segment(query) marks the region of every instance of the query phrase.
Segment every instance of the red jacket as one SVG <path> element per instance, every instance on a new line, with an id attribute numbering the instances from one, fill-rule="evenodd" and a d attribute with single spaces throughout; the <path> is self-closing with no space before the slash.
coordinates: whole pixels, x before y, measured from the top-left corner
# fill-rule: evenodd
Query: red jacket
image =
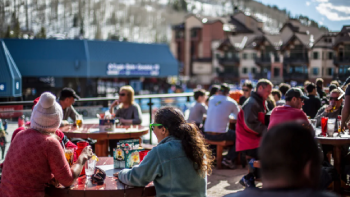
<path id="1" fill-rule="evenodd" d="M 255 149 L 259 147 L 260 141 L 262 134 L 267 131 L 267 127 L 265 124 L 265 115 L 268 110 L 266 107 L 266 102 L 256 92 L 252 92 L 251 97 L 249 97 L 242 107 L 242 109 L 238 115 L 236 127 L 236 151 L 242 151 L 246 150 Z"/>
<path id="2" fill-rule="evenodd" d="M 270 118 L 270 122 L 268 128 L 269 129 L 279 124 L 292 121 L 300 120 L 308 122 L 308 119 L 305 113 L 300 109 L 293 108 L 289 106 L 284 105 L 284 106 L 275 107 L 271 114 Z"/>

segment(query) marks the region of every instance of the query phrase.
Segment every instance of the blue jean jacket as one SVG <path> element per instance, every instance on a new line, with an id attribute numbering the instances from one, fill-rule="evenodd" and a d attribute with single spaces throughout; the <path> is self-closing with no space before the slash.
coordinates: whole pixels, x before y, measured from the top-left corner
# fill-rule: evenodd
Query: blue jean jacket
<path id="1" fill-rule="evenodd" d="M 137 166 L 135 166 L 131 169 L 123 169 L 119 174 L 119 180 L 127 185 L 138 186 L 145 186 L 153 180 L 156 191 L 157 197 L 187 197 L 207 197 L 207 179 L 206 175 L 203 177 L 198 173 L 195 170 L 193 166 L 193 162 L 187 157 L 182 147 L 181 141 L 171 136 L 164 139 L 148 153 L 142 162 Z"/>

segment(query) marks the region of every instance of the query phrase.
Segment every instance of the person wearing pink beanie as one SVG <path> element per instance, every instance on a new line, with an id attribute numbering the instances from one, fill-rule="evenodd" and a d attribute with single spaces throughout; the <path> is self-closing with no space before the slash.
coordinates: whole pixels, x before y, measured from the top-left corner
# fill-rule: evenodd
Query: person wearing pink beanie
<path id="1" fill-rule="evenodd" d="M 61 106 L 55 101 L 56 97 L 49 92 L 45 92 L 40 97 L 39 102 L 35 106 L 32 113 L 30 128 L 23 132 L 18 133 L 14 141 L 12 142 L 5 159 L 0 186 L 0 194 L 4 197 L 30 197 L 28 196 L 45 197 L 45 184 L 54 178 L 64 186 L 68 187 L 78 178 L 86 161 L 92 157 L 92 152 L 91 147 L 86 147 L 82 152 L 74 165 L 70 167 L 65 157 L 63 149 L 55 132 L 60 126 L 63 114 Z"/>

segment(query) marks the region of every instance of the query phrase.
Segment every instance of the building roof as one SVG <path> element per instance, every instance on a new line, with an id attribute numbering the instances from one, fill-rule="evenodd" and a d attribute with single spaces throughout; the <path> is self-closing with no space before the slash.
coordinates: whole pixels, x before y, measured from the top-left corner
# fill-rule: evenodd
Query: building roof
<path id="1" fill-rule="evenodd" d="M 22 77 L 19 71 L 6 46 L 4 41 L 0 39 L 0 97 L 18 97 L 22 95 Z"/>
<path id="2" fill-rule="evenodd" d="M 147 70 L 147 66 L 154 66 L 159 65 L 158 73 L 154 72 L 148 77 L 162 77 L 178 74 L 178 63 L 171 53 L 168 46 L 163 44 L 144 44 L 127 42 L 107 41 L 75 40 L 47 40 L 37 39 L 33 40 L 13 39 L 6 39 L 5 42 L 22 75 L 28 77 L 45 77 L 49 76 L 56 77 L 116 77 L 120 76 L 125 77 L 138 77 L 142 76 L 147 77 L 147 73 L 139 71 L 137 72 L 127 72 L 125 69 L 121 72 L 118 71 L 108 72 L 108 68 L 115 69 L 119 69 L 123 66 L 131 65 L 138 69 L 138 68 Z"/>
<path id="3" fill-rule="evenodd" d="M 231 15 L 229 22 L 231 24 L 234 26 L 233 32 L 238 33 L 253 33 L 253 31 L 245 26 L 245 25 L 236 19 L 232 16 Z"/>
<path id="4" fill-rule="evenodd" d="M 345 42 L 350 42 L 350 25 L 345 25 L 347 26 L 343 26 L 342 30 L 337 34 L 335 42 L 333 47 L 335 47 L 335 48 L 339 45 Z"/>

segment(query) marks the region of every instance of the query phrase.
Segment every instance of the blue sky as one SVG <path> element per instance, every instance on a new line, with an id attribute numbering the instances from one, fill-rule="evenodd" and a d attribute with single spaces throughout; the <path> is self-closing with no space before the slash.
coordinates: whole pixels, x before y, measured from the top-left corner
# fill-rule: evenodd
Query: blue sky
<path id="1" fill-rule="evenodd" d="M 320 24 L 324 25 L 332 31 L 340 31 L 343 25 L 350 25 L 350 0 L 257 0 L 257 1 L 267 5 L 277 5 L 281 9 L 286 9 L 290 11 L 293 16 L 302 14 L 308 16 L 309 18 L 314 20 Z"/>

